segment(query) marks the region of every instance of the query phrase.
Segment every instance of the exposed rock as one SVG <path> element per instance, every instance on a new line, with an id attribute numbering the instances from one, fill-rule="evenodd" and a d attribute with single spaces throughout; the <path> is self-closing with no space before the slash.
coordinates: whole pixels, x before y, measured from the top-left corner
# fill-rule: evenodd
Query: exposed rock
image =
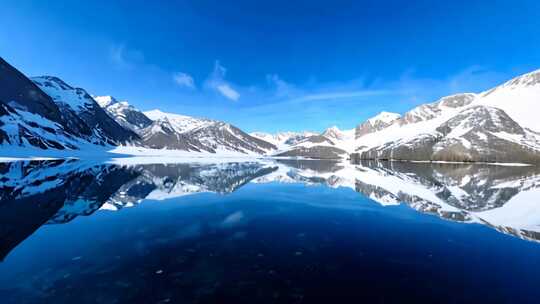
<path id="1" fill-rule="evenodd" d="M 288 151 L 280 153 L 275 156 L 288 157 L 302 157 L 316 159 L 340 159 L 346 156 L 347 152 L 341 149 L 333 147 L 327 146 L 322 146 L 304 147 L 296 147 Z"/>

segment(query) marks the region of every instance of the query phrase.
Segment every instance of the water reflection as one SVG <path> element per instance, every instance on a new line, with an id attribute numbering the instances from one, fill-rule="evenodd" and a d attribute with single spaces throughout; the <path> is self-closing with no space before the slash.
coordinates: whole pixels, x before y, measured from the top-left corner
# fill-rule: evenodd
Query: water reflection
<path id="1" fill-rule="evenodd" d="M 457 236 L 448 231 L 426 231 L 416 227 L 414 223 L 426 221 L 426 216 L 412 219 L 407 226 L 395 218 L 426 214 L 436 215 L 428 218 L 444 223 L 460 222 L 481 224 L 508 235 L 534 241 L 540 240 L 540 172 L 537 167 L 389 162 L 368 162 L 354 164 L 326 161 L 294 160 L 261 160 L 241 162 L 149 164 L 98 163 L 74 160 L 0 162 L 0 266 L 0 283 L 10 282 L 11 289 L 0 288 L 0 295 L 16 304 L 22 295 L 57 302 L 79 300 L 83 290 L 88 290 L 88 299 L 94 300 L 92 291 L 100 290 L 103 302 L 131 300 L 146 296 L 159 300 L 175 299 L 181 294 L 191 301 L 200 302 L 201 296 L 209 301 L 253 291 L 253 296 L 262 295 L 267 299 L 274 299 L 276 290 L 287 291 L 285 299 L 289 302 L 301 302 L 309 290 L 313 296 L 323 292 L 354 293 L 362 283 L 369 298 L 380 303 L 404 293 L 416 300 L 438 299 L 443 295 L 454 301 L 504 299 L 505 287 L 494 293 L 477 291 L 482 297 L 465 298 L 450 292 L 477 283 L 479 288 L 519 275 L 532 284 L 540 274 L 518 263 L 537 263 L 536 250 L 521 245 L 492 237 L 476 230 L 464 230 Z M 181 204 L 197 196 L 205 207 L 180 210 L 167 206 L 166 202 L 175 201 Z M 464 267 L 464 261 L 477 262 L 476 273 L 463 282 L 463 272 L 448 272 L 453 267 Z M 517 255 L 498 276 L 486 277 L 489 269 L 511 254 Z M 512 253 L 493 252 L 491 248 L 496 241 L 515 249 Z M 393 280 L 400 292 L 385 295 L 384 281 Z M 422 238 L 434 240 L 444 245 L 430 246 L 420 243 Z M 453 276 L 450 286 L 434 287 L 431 282 L 448 281 Z M 33 240 L 28 239 L 41 227 L 51 227 Z M 54 253 L 41 254 L 43 246 L 50 246 Z M 172 208 L 164 213 L 153 214 L 158 208 Z M 367 274 L 364 280 L 348 269 Z M 31 244 L 16 254 L 10 254 L 25 244 Z M 93 216 L 97 212 L 111 217 Z M 240 189 L 241 194 L 227 195 Z M 314 208 L 301 207 L 299 202 Z M 66 292 L 67 288 L 80 293 Z M 161 274 L 168 280 L 159 280 Z"/>
<path id="2" fill-rule="evenodd" d="M 89 215 L 100 209 L 115 210 L 133 206 L 145 199 L 164 200 L 196 193 L 209 192 L 224 194 L 231 193 L 249 182 L 258 183 L 280 182 L 286 183 L 323 184 L 332 187 L 348 187 L 385 206 L 404 203 L 421 212 L 433 214 L 448 220 L 488 225 L 504 233 L 531 240 L 540 240 L 540 169 L 534 166 L 510 166 L 367 161 L 356 165 L 329 161 L 291 160 L 241 162 L 210 164 L 187 163 L 131 165 L 103 164 L 74 160 L 55 160 L 51 161 L 27 161 L 0 163 L 0 211 L 1 239 L 0 258 L 4 258 L 10 250 L 44 224 L 58 224 L 68 222 L 80 215 Z"/>

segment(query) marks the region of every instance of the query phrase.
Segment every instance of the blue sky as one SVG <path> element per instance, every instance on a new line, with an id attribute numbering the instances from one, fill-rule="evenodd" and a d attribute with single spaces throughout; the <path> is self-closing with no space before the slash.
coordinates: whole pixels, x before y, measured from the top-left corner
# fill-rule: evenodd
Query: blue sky
<path id="1" fill-rule="evenodd" d="M 332 125 L 347 129 L 383 110 L 402 113 L 414 106 L 452 93 L 484 90 L 517 75 L 540 68 L 540 1 L 279 1 L 115 1 L 17 1 L 5 0 L 0 11 L 0 55 L 29 76 L 55 75 L 96 95 L 112 95 L 145 110 L 160 108 L 167 111 L 228 121 L 248 131 L 312 130 L 319 131 Z"/>

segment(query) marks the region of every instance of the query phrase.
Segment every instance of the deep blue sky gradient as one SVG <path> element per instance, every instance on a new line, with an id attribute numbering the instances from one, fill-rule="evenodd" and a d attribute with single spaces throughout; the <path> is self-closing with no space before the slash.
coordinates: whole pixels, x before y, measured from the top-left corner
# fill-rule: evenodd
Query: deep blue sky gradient
<path id="1" fill-rule="evenodd" d="M 452 93 L 484 90 L 514 76 L 540 68 L 540 1 L 215 1 L 51 1 L 7 1 L 2 2 L 0 13 L 0 55 L 29 76 L 55 75 L 96 95 L 112 95 L 129 102 L 143 110 L 158 108 L 168 111 L 229 121 L 249 131 L 320 130 L 335 124 L 342 128 L 349 128 L 382 110 L 403 112 L 418 104 L 428 102 Z M 181 73 L 193 78 L 193 86 L 173 79 Z"/>

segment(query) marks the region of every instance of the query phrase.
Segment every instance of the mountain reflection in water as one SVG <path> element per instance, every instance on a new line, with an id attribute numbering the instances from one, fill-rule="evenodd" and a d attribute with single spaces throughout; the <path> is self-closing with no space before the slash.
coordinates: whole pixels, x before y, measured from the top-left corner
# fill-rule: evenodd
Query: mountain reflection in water
<path id="1" fill-rule="evenodd" d="M 229 194 L 249 184 L 251 189 L 268 185 L 263 191 L 264 196 L 242 198 L 239 204 L 251 201 L 249 208 L 257 208 L 257 197 L 269 200 L 274 196 L 293 202 L 300 196 L 313 207 L 323 209 L 365 210 L 368 199 L 377 203 L 385 210 L 406 205 L 415 210 L 454 222 L 481 224 L 508 235 L 535 242 L 540 240 L 540 170 L 533 166 L 515 166 L 394 162 L 365 162 L 358 164 L 305 160 L 257 160 L 241 162 L 152 164 L 99 163 L 76 160 L 53 160 L 49 161 L 24 161 L 0 163 L 0 261 L 0 279 L 11 279 L 1 264 L 9 262 L 11 254 L 17 257 L 15 248 L 23 243 L 41 227 L 68 225 L 77 217 L 105 213 L 156 201 L 182 201 L 183 196 L 200 193 Z M 174 231 L 173 235 L 199 235 L 215 228 L 195 223 L 180 231 Z M 224 227 L 243 220 L 247 215 L 243 210 L 229 213 L 217 226 Z M 346 203 L 331 199 L 333 190 L 338 195 L 343 189 L 355 189 L 356 203 L 354 198 Z M 15 302 L 15 296 L 22 296 L 23 291 L 0 288 L 0 294 Z M 291 187 L 283 190 L 275 185 L 321 185 L 327 190 Z M 288 294 L 292 302 L 301 302 L 303 295 L 299 292 Z M 276 210 L 293 212 L 294 207 L 275 205 Z M 231 238 L 242 238 L 244 231 L 240 231 Z M 291 242 L 285 236 L 282 241 L 276 235 L 276 241 Z M 189 252 L 179 258 L 189 260 Z M 196 214 L 203 219 L 212 215 Z M 304 251 L 297 251 L 294 255 L 302 255 Z M 169 235 L 163 235 L 165 243 Z M 129 283 L 120 280 L 120 285 Z M 59 300 L 52 295 L 51 300 Z"/>

